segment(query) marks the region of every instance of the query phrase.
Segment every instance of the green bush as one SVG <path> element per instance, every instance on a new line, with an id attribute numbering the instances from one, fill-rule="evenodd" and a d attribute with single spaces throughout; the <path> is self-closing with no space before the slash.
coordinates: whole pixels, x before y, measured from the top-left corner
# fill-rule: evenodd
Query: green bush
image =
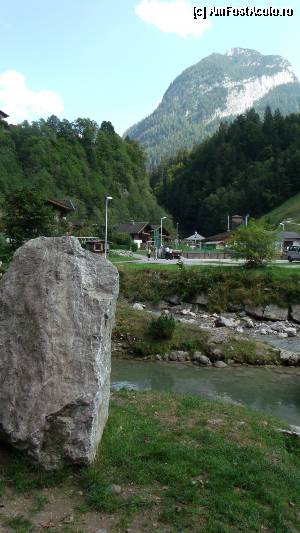
<path id="1" fill-rule="evenodd" d="M 176 324 L 174 319 L 172 316 L 168 316 L 162 315 L 157 318 L 153 318 L 150 323 L 148 330 L 148 334 L 151 338 L 155 340 L 162 339 L 171 339 L 173 335 L 175 328 Z"/>

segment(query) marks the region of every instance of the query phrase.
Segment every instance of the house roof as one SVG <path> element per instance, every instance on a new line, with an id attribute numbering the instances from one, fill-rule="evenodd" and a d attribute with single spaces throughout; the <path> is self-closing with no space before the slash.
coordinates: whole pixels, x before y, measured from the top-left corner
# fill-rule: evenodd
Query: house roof
<path id="1" fill-rule="evenodd" d="M 147 222 L 134 222 L 130 223 L 126 223 L 120 224 L 118 228 L 117 227 L 117 232 L 122 233 L 138 234 L 142 232 L 146 227 L 149 223 Z"/>
<path id="2" fill-rule="evenodd" d="M 9 115 L 4 112 L 1 110 L 0 111 L 0 118 L 5 118 L 3 119 L 8 118 Z"/>
<path id="3" fill-rule="evenodd" d="M 54 199 L 48 199 L 47 202 L 57 208 L 63 211 L 69 212 L 71 211 L 75 211 L 75 207 L 71 200 L 66 200 L 62 201 Z"/>
<path id="4" fill-rule="evenodd" d="M 231 235 L 231 232 L 222 232 L 224 233 L 215 234 L 217 235 L 210 236 L 205 239 L 203 239 L 207 242 L 223 242 L 224 240 L 228 240 Z"/>
<path id="5" fill-rule="evenodd" d="M 186 241 L 193 241 L 204 240 L 205 238 L 196 231 L 195 232 L 195 233 L 189 237 L 185 238 Z"/>
<path id="6" fill-rule="evenodd" d="M 280 239 L 284 240 L 289 239 L 300 239 L 300 233 L 297 232 L 293 232 L 286 231 L 279 233 L 279 235 Z"/>

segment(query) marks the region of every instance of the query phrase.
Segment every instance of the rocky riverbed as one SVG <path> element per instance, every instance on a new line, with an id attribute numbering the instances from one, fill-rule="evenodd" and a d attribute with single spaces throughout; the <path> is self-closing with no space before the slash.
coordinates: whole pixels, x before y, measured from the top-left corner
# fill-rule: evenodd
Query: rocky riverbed
<path id="1" fill-rule="evenodd" d="M 268 310 L 273 319 L 263 320 L 256 318 L 245 310 L 241 310 L 219 314 L 215 313 L 210 313 L 197 304 L 179 303 L 174 297 L 173 301 L 161 302 L 156 305 L 144 304 L 137 302 L 132 305 L 133 309 L 150 313 L 157 316 L 161 314 L 173 316 L 177 322 L 197 326 L 208 334 L 207 352 L 195 352 L 191 353 L 183 350 L 173 350 L 165 354 L 156 354 L 156 360 L 182 361 L 191 361 L 197 364 L 207 366 L 213 365 L 220 368 L 237 363 L 244 363 L 245 361 L 235 355 L 238 343 L 249 341 L 249 351 L 253 345 L 258 356 L 254 364 L 279 364 L 291 366 L 300 365 L 300 325 L 290 320 L 277 320 L 276 308 Z M 271 347 L 275 338 L 280 339 L 294 338 L 293 350 L 282 349 Z M 264 342 L 258 341 L 257 337 L 263 338 Z M 252 361 L 245 359 L 248 363 Z M 232 357 L 229 356 L 232 350 Z"/>

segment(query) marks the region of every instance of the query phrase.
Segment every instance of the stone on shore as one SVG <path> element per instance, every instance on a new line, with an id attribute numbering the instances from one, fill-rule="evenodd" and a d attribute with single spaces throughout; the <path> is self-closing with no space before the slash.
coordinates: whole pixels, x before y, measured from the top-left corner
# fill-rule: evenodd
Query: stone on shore
<path id="1" fill-rule="evenodd" d="M 300 362 L 300 355 L 293 352 L 291 352 L 287 350 L 281 350 L 280 355 L 280 359 L 282 364 L 294 366 L 294 365 L 298 365 Z"/>
<path id="2" fill-rule="evenodd" d="M 299 324 L 300 324 L 300 305 L 298 304 L 293 304 L 291 307 L 291 317 L 293 321 Z"/>
<path id="3" fill-rule="evenodd" d="M 42 237 L 29 241 L 17 250 L 10 268 L 1 280 L 0 295 L 0 437 L 18 449 L 24 451 L 36 462 L 48 469 L 60 467 L 66 463 L 87 464 L 93 460 L 107 419 L 110 389 L 111 349 L 111 334 L 118 291 L 118 274 L 116 268 L 103 258 L 82 249 L 78 240 L 73 237 L 49 238 Z"/>
<path id="4" fill-rule="evenodd" d="M 226 368 L 228 365 L 223 361 L 216 361 L 213 366 L 217 368 Z"/>
<path id="5" fill-rule="evenodd" d="M 192 360 L 200 365 L 207 366 L 211 366 L 212 364 L 209 358 L 200 352 L 195 351 L 192 357 Z"/>
<path id="6" fill-rule="evenodd" d="M 283 321 L 288 319 L 288 312 L 289 312 L 288 308 L 282 308 L 276 305 L 272 304 L 270 304 L 265 307 L 263 316 L 264 320 L 278 321 L 279 320 Z"/>

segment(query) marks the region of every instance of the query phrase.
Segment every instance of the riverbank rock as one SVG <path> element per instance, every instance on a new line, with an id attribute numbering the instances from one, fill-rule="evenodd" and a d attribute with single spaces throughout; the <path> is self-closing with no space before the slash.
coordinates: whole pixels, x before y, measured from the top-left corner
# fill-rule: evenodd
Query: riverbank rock
<path id="1" fill-rule="evenodd" d="M 208 302 L 208 295 L 205 293 L 201 293 L 189 298 L 190 303 L 199 305 L 200 306 L 207 306 Z"/>
<path id="2" fill-rule="evenodd" d="M 263 316 L 264 320 L 279 321 L 283 321 L 288 319 L 289 308 L 282 308 L 276 305 L 270 304 L 265 307 Z"/>
<path id="3" fill-rule="evenodd" d="M 245 310 L 246 314 L 254 318 L 259 319 L 263 319 L 264 315 L 264 308 L 263 306 L 259 306 L 253 307 L 247 305 L 245 308 Z"/>
<path id="4" fill-rule="evenodd" d="M 132 309 L 139 311 L 143 311 L 146 306 L 143 304 L 137 302 L 135 303 L 134 303 L 132 307 L 134 308 Z"/>
<path id="5" fill-rule="evenodd" d="M 49 238 L 42 237 L 28 242 L 16 252 L 11 266 L 1 281 L 0 292 L 0 437 L 19 449 L 25 451 L 38 463 L 48 469 L 59 467 L 66 463 L 78 463 L 85 464 L 93 460 L 107 419 L 110 390 L 111 334 L 118 291 L 118 274 L 116 268 L 103 258 L 82 249 L 78 240 L 73 237 Z"/>
<path id="6" fill-rule="evenodd" d="M 297 305 L 293 304 L 291 308 L 291 317 L 293 321 L 299 324 L 300 324 L 300 305 Z"/>
<path id="7" fill-rule="evenodd" d="M 293 352 L 291 352 L 287 350 L 281 350 L 280 355 L 280 360 L 282 364 L 288 365 L 292 366 L 300 364 L 300 355 Z"/>
<path id="8" fill-rule="evenodd" d="M 171 361 L 178 361 L 182 362 L 190 359 L 189 354 L 188 352 L 179 350 L 172 350 L 168 355 L 168 359 Z"/>
<path id="9" fill-rule="evenodd" d="M 195 351 L 192 357 L 192 361 L 200 365 L 207 366 L 211 366 L 212 364 L 209 358 L 200 352 Z"/>
<path id="10" fill-rule="evenodd" d="M 219 368 L 226 368 L 228 365 L 223 361 L 216 361 L 213 365 L 214 367 Z"/>
<path id="11" fill-rule="evenodd" d="M 215 326 L 218 327 L 230 327 L 228 328 L 236 327 L 238 326 L 240 322 L 232 318 L 227 318 L 221 315 L 217 317 L 217 318 L 215 321 Z"/>

